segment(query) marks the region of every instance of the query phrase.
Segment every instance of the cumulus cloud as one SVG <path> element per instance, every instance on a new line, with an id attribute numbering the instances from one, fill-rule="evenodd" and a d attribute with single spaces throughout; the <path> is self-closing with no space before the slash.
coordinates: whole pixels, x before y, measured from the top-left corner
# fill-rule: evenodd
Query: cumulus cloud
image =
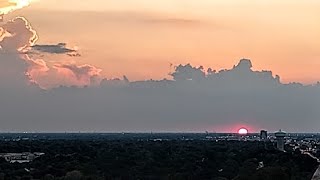
<path id="1" fill-rule="evenodd" d="M 22 86 L 26 85 L 29 80 L 25 73 L 28 66 L 27 60 L 29 60 L 27 56 L 21 53 L 26 47 L 32 45 L 37 40 L 37 36 L 35 32 L 31 27 L 29 23 L 22 17 L 18 17 L 6 23 L 0 27 L 1 31 L 0 44 L 0 70 L 1 76 L 0 80 L 3 88 L 7 87 L 18 86 Z"/>
<path id="2" fill-rule="evenodd" d="M 45 57 L 47 56 L 40 56 L 40 58 L 34 55 L 35 52 L 39 53 L 58 54 L 67 54 L 71 56 L 77 56 L 78 52 L 75 50 L 67 48 L 65 43 L 60 43 L 56 45 L 35 45 L 38 39 L 37 33 L 26 19 L 22 17 L 18 17 L 6 23 L 0 27 L 0 43 L 2 60 L 1 62 L 5 71 L 11 71 L 16 68 L 17 74 L 23 74 L 24 78 L 28 80 L 30 83 L 35 84 L 44 89 L 48 89 L 61 86 L 88 86 L 99 83 L 101 78 L 100 75 L 101 70 L 91 65 L 79 65 L 74 62 L 71 63 L 67 62 L 61 63 L 59 58 L 51 64 L 46 62 Z"/>
<path id="3" fill-rule="evenodd" d="M 197 68 L 195 67 L 193 67 L 189 64 L 185 65 L 180 65 L 175 68 L 175 72 L 171 74 L 174 80 L 178 81 L 195 80 L 201 80 L 205 78 L 205 73 L 203 71 L 203 67 L 201 66 Z"/>
<path id="4" fill-rule="evenodd" d="M 0 111 L 1 131 L 124 131 L 218 131 L 229 131 L 240 125 L 250 127 L 255 130 L 262 128 L 274 131 L 280 128 L 288 131 L 313 132 L 319 131 L 320 123 L 320 84 L 306 86 L 299 83 L 282 84 L 279 76 L 274 74 L 270 71 L 254 71 L 252 62 L 247 59 L 243 59 L 231 69 L 217 70 L 210 68 L 206 70 L 201 66 L 196 68 L 190 64 L 176 66 L 175 71 L 171 74 L 172 80 L 165 79 L 157 81 L 151 80 L 130 82 L 126 76 L 121 79 L 102 79 L 100 69 L 90 65 L 80 65 L 76 63 L 56 61 L 52 66 L 43 59 L 37 59 L 29 56 L 28 51 L 37 41 L 37 35 L 28 22 L 23 18 L 17 18 L 1 26 L 0 51 Z M 44 87 L 48 90 L 40 90 Z"/>
<path id="5" fill-rule="evenodd" d="M 30 24 L 25 18 L 21 17 L 18 17 L 8 22 L 1 26 L 2 31 L 1 40 L 0 44 L 2 51 L 9 52 L 13 52 L 22 51 L 27 47 L 32 46 L 38 39 L 37 33 L 33 29 Z"/>
<path id="6" fill-rule="evenodd" d="M 66 71 L 71 72 L 72 77 L 74 80 L 75 83 L 76 81 L 78 85 L 92 85 L 97 83 L 97 79 L 102 75 L 100 74 L 102 70 L 97 68 L 94 66 L 86 64 L 85 65 L 67 64 L 55 64 L 54 67 L 56 69 L 60 72 L 64 72 Z"/>
<path id="7" fill-rule="evenodd" d="M 109 125 L 116 129 L 123 127 L 136 130 L 148 130 L 149 127 L 152 130 L 203 130 L 207 129 L 216 131 L 231 130 L 238 125 L 245 125 L 254 129 L 265 128 L 272 131 L 281 128 L 290 131 L 318 131 L 314 125 L 319 124 L 318 119 L 320 115 L 316 109 L 320 104 L 320 87 L 317 85 L 312 85 L 306 86 L 299 83 L 284 84 L 280 82 L 280 77 L 274 74 L 270 71 L 253 71 L 251 60 L 243 59 L 232 68 L 218 71 L 211 69 L 207 72 L 201 67 L 195 67 L 189 64 L 176 66 L 175 72 L 172 73 L 173 80 L 165 80 L 155 81 L 151 80 L 145 81 L 127 82 L 123 79 L 111 80 L 103 80 L 103 88 L 99 92 L 106 102 L 102 100 L 98 100 L 99 104 L 105 107 L 116 108 L 112 110 L 104 109 L 107 117 L 112 117 Z M 122 120 L 123 124 L 113 121 L 115 119 L 119 121 Z"/>
<path id="8" fill-rule="evenodd" d="M 262 128 L 274 131 L 280 128 L 290 131 L 318 131 L 320 114 L 317 109 L 320 105 L 320 85 L 305 86 L 298 83 L 284 84 L 280 82 L 280 78 L 269 71 L 253 71 L 248 60 L 242 60 L 237 66 L 228 70 L 216 71 L 211 69 L 211 73 L 205 72 L 203 68 L 190 65 L 179 65 L 172 75 L 179 78 L 172 80 L 161 80 L 157 81 L 151 80 L 130 82 L 128 78 L 103 80 L 100 86 L 83 88 L 79 87 L 67 87 L 63 86 L 30 96 L 15 100 L 20 104 L 14 107 L 21 113 L 8 113 L 6 108 L 0 108 L 2 123 L 1 130 L 46 131 L 158 131 L 229 131 L 244 125 L 254 130 Z M 99 70 L 87 65 L 82 66 L 61 64 L 54 66 L 62 71 L 71 75 L 78 81 L 89 81 L 99 74 Z M 41 62 L 34 62 L 39 69 L 46 70 Z M 41 110 L 36 113 L 29 113 L 33 108 Z M 27 105 L 32 102 L 32 108 Z M 10 122 L 5 119 L 15 119 Z M 0 106 L 5 107 L 2 101 Z"/>

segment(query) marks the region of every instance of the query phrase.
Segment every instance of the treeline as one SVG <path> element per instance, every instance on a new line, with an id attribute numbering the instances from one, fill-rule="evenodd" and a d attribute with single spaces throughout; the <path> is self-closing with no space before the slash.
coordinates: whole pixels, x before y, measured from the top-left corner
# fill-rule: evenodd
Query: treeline
<path id="1" fill-rule="evenodd" d="M 53 140 L 49 141 L 38 141 L 0 142 L 0 149 L 2 153 L 9 152 L 42 152 L 46 154 L 30 163 L 25 163 L 21 164 L 17 163 L 11 164 L 0 158 L 0 179 L 42 179 L 46 180 L 53 179 L 61 180 L 74 179 L 81 179 L 85 180 L 96 179 L 186 179 L 247 180 L 255 179 L 268 180 L 310 180 L 313 174 L 318 165 L 317 161 L 306 155 L 303 155 L 298 152 L 280 152 L 274 149 L 274 143 L 227 141 L 203 141 L 199 140 L 189 141 L 181 141 L 177 140 L 167 141 L 155 141 L 119 140 L 108 141 L 102 140 Z"/>

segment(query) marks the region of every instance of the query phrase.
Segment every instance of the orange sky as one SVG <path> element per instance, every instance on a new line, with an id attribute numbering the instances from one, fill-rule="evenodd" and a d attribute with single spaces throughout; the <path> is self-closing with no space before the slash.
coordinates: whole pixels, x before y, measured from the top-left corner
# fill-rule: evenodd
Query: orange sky
<path id="1" fill-rule="evenodd" d="M 131 80 L 144 79 L 160 79 L 166 77 L 170 70 L 169 64 L 190 63 L 216 69 L 231 68 L 239 59 L 244 57 L 252 59 L 255 70 L 268 69 L 281 76 L 283 81 L 298 81 L 306 83 L 311 83 L 320 80 L 320 1 L 312 0 L 307 1 L 295 0 L 284 0 L 280 2 L 276 0 L 263 0 L 259 1 L 243 0 L 161 0 L 154 1 L 146 0 L 92 0 L 88 1 L 70 0 L 42 0 L 25 9 L 16 12 L 11 16 L 19 14 L 26 16 L 40 35 L 39 43 L 48 43 L 67 42 L 71 46 L 78 46 L 83 56 L 74 60 L 79 62 L 92 64 L 99 67 L 108 78 L 121 76 L 125 73 Z M 63 61 L 70 60 L 69 57 L 50 57 L 59 58 Z"/>

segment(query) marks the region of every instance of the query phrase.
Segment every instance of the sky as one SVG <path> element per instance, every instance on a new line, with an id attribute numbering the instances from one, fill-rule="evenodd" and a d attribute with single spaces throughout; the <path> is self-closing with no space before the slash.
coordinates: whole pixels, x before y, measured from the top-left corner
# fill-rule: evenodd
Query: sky
<path id="1" fill-rule="evenodd" d="M 320 46 L 319 1 L 289 1 L 209 0 L 163 0 L 159 1 L 139 0 L 121 0 L 117 1 L 101 0 L 84 1 L 68 0 L 32 0 L 12 1 L 0 0 L 0 14 L 5 14 L 4 21 L 0 23 L 0 107 L 1 131 L 91 131 L 106 131 L 110 132 L 133 131 L 167 131 L 174 132 L 189 131 L 236 132 L 238 128 L 245 126 L 251 131 L 262 129 L 275 131 L 279 128 L 294 132 L 317 132 L 319 125 L 320 86 L 318 82 L 320 78 Z"/>
<path id="2" fill-rule="evenodd" d="M 117 1 L 105 0 L 93 0 L 89 3 L 85 1 L 71 0 L 66 1 L 60 0 L 43 0 L 34 3 L 27 8 L 15 13 L 27 17 L 40 36 L 39 43 L 54 43 L 59 39 L 63 40 L 71 46 L 77 46 L 82 53 L 82 57 L 76 60 L 84 63 L 89 61 L 104 70 L 103 75 L 110 77 L 118 77 L 125 74 L 134 80 L 161 79 L 171 71 L 170 64 L 190 63 L 218 69 L 231 68 L 241 58 L 247 58 L 254 59 L 257 70 L 270 69 L 282 76 L 283 81 L 288 82 L 298 81 L 309 84 L 317 82 L 320 75 L 319 67 L 320 47 L 320 26 L 319 22 L 320 18 L 320 2 L 315 0 L 306 1 L 292 0 L 279 1 L 273 0 L 252 1 L 248 0 L 183 0 L 165 0 L 159 1 L 137 0 L 121 0 Z"/>

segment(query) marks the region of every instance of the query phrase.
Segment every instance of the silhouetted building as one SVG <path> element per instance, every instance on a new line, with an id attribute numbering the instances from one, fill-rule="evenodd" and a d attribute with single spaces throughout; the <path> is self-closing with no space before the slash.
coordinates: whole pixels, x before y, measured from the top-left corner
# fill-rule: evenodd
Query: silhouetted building
<path id="1" fill-rule="evenodd" d="M 260 140 L 265 140 L 263 141 L 267 140 L 267 131 L 265 130 L 261 130 L 260 133 Z"/>
<path id="2" fill-rule="evenodd" d="M 286 133 L 281 131 L 280 129 L 278 133 L 277 131 L 275 134 L 277 142 L 277 149 L 281 151 L 284 151 L 284 138 L 286 135 Z"/>

